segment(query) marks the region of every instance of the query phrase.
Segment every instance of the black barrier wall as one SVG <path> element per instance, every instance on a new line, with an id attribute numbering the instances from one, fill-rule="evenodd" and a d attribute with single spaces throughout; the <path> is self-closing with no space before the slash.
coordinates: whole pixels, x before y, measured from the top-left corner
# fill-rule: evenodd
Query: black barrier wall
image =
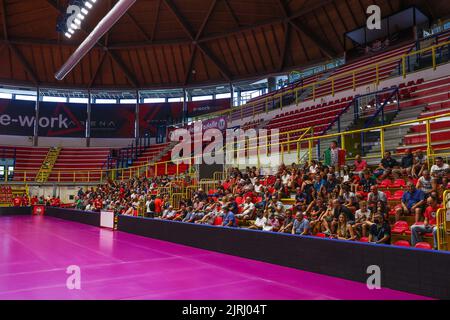
<path id="1" fill-rule="evenodd" d="M 48 216 L 81 223 L 85 224 L 100 227 L 100 213 L 96 212 L 88 212 L 69 209 L 46 207 L 45 215 Z"/>
<path id="2" fill-rule="evenodd" d="M 413 249 L 353 242 L 287 235 L 249 230 L 216 227 L 123 216 L 119 216 L 118 223 L 118 230 L 134 234 L 190 246 L 257 260 L 336 277 L 366 283 L 369 276 L 367 268 L 373 265 L 379 266 L 381 271 L 381 283 L 383 287 L 441 299 L 450 299 L 450 253 L 439 253 L 428 250 Z"/>
<path id="3" fill-rule="evenodd" d="M 31 215 L 31 207 L 0 207 L 0 216 L 23 215 Z"/>

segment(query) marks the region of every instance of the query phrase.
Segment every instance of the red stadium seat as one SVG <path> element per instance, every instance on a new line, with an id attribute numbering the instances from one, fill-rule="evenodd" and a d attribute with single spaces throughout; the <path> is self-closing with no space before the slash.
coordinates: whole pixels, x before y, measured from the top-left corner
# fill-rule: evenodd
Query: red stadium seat
<path id="1" fill-rule="evenodd" d="M 395 242 L 394 245 L 397 246 L 409 247 L 411 246 L 409 242 L 404 240 L 399 240 Z"/>
<path id="2" fill-rule="evenodd" d="M 415 247 L 415 248 L 426 249 L 431 250 L 432 248 L 432 247 L 429 243 L 425 242 L 420 242 L 416 244 Z"/>
<path id="3" fill-rule="evenodd" d="M 382 181 L 379 185 L 380 187 L 384 187 L 387 188 L 392 186 L 392 181 L 390 179 L 386 179 Z"/>
<path id="4" fill-rule="evenodd" d="M 326 238 L 326 235 L 323 233 L 318 233 L 313 236 L 321 238 Z"/>
<path id="5" fill-rule="evenodd" d="M 392 197 L 392 200 L 401 200 L 403 196 L 404 192 L 405 191 L 399 190 L 397 191 L 396 191 Z"/>
<path id="6" fill-rule="evenodd" d="M 406 185 L 405 180 L 401 179 L 397 179 L 397 181 L 396 179 L 392 185 L 394 187 L 405 187 Z"/>
<path id="7" fill-rule="evenodd" d="M 367 237 L 361 237 L 359 240 L 359 242 L 365 242 L 365 243 L 369 242 L 369 238 Z"/>
<path id="8" fill-rule="evenodd" d="M 221 226 L 223 222 L 223 221 L 222 217 L 216 217 L 214 221 L 213 225 L 217 226 Z"/>
<path id="9" fill-rule="evenodd" d="M 405 221 L 397 221 L 394 225 L 391 231 L 392 233 L 397 234 L 402 234 L 409 230 L 409 226 L 407 222 Z"/>

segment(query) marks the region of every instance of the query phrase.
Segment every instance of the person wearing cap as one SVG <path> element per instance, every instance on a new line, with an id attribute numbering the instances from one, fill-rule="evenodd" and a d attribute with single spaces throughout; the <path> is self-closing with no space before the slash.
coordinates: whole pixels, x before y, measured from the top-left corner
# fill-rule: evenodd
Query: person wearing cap
<path id="1" fill-rule="evenodd" d="M 305 214 L 300 212 L 298 212 L 293 223 L 292 230 L 292 234 L 295 235 L 308 235 L 310 232 L 310 226 L 309 222 L 306 218 Z"/>

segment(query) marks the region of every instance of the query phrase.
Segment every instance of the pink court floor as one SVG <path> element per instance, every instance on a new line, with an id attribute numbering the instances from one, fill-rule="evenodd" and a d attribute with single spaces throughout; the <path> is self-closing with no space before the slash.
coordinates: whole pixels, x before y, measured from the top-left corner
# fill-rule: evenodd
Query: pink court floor
<path id="1" fill-rule="evenodd" d="M 79 299 L 142 299 L 173 300 L 273 300 L 332 299 L 426 299 L 423 297 L 389 289 L 369 290 L 364 284 L 265 263 L 179 245 L 120 232 L 116 232 L 48 217 L 16 216 L 0 218 L 0 300 L 17 299 L 33 300 L 38 299 L 66 300 Z M 66 273 L 67 267 L 72 265 L 79 266 L 81 271 L 81 290 L 69 290 L 65 284 L 70 275 Z"/>

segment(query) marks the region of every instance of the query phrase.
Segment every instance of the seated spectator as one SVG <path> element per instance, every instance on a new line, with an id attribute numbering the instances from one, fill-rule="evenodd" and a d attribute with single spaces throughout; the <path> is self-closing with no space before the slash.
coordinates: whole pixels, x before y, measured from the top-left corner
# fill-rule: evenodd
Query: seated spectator
<path id="1" fill-rule="evenodd" d="M 310 225 L 308 220 L 306 219 L 304 214 L 300 212 L 298 212 L 293 223 L 292 229 L 291 233 L 294 235 L 309 235 L 310 233 Z"/>
<path id="2" fill-rule="evenodd" d="M 377 214 L 375 214 L 373 218 L 373 223 L 370 227 L 369 236 L 369 243 L 384 244 L 390 244 L 391 242 L 391 229 L 389 224 L 381 215 Z"/>
<path id="3" fill-rule="evenodd" d="M 388 177 L 392 170 L 393 169 L 399 166 L 398 162 L 391 156 L 391 152 L 387 151 L 386 151 L 384 156 L 375 172 L 374 173 L 375 176 L 381 180 L 383 180 L 387 177 Z"/>
<path id="4" fill-rule="evenodd" d="M 413 167 L 412 174 L 413 177 L 416 178 L 421 176 L 424 169 L 425 170 L 427 167 L 427 156 L 423 154 L 424 153 L 420 150 L 417 150 L 414 157 Z"/>
<path id="5" fill-rule="evenodd" d="M 252 203 L 252 199 L 249 197 L 247 197 L 244 203 L 239 206 L 243 209 L 242 210 L 241 213 L 236 215 L 236 218 L 244 220 L 248 220 L 252 219 L 255 211 L 255 205 Z"/>
<path id="6" fill-rule="evenodd" d="M 355 218 L 353 214 L 348 208 L 341 204 L 339 200 L 335 199 L 334 201 L 333 199 L 333 220 L 331 226 L 331 230 L 334 235 L 336 233 L 336 229 L 338 225 L 340 215 L 343 214 L 346 216 L 346 220 L 349 224 L 353 225 L 355 220 Z"/>
<path id="7" fill-rule="evenodd" d="M 358 190 L 365 196 L 367 196 L 371 191 L 371 187 L 377 185 L 377 183 L 376 179 L 372 177 L 370 172 L 369 170 L 365 170 L 361 179 L 358 184 Z"/>
<path id="8" fill-rule="evenodd" d="M 362 177 L 362 176 L 364 172 L 367 168 L 367 161 L 363 160 L 362 161 L 361 155 L 357 154 L 355 158 L 354 164 L 354 168 L 353 173 Z"/>
<path id="9" fill-rule="evenodd" d="M 431 175 L 433 179 L 433 189 L 437 191 L 437 185 L 442 184 L 442 179 L 446 176 L 449 171 L 449 167 L 450 168 L 448 164 L 444 162 L 442 157 L 438 157 L 435 159 L 435 163 L 431 168 Z"/>
<path id="10" fill-rule="evenodd" d="M 437 250 L 437 234 L 436 221 L 437 211 L 443 207 L 438 204 L 438 199 L 435 197 L 428 197 L 427 202 L 427 206 L 424 213 L 424 221 L 423 225 L 415 225 L 411 226 L 411 243 L 414 247 L 418 242 L 422 242 L 422 235 L 428 233 L 432 233 L 434 242 L 434 249 Z"/>
<path id="11" fill-rule="evenodd" d="M 405 156 L 401 159 L 401 162 L 402 174 L 406 175 L 411 176 L 414 163 L 414 156 L 411 149 L 407 149 Z"/>
<path id="12" fill-rule="evenodd" d="M 280 224 L 281 225 L 279 220 L 276 216 L 276 215 L 272 213 L 266 212 L 265 215 L 269 217 L 266 222 L 265 226 L 263 228 L 264 231 L 267 231 L 278 232 L 280 228 Z"/>
<path id="13" fill-rule="evenodd" d="M 348 223 L 347 222 L 347 215 L 343 213 L 341 213 L 338 218 L 338 221 L 335 233 L 331 236 L 334 238 L 341 240 L 355 240 L 356 238 L 353 231 L 353 227 Z"/>
<path id="14" fill-rule="evenodd" d="M 344 183 L 340 191 L 339 197 L 345 206 L 349 209 L 354 212 L 357 209 L 358 205 L 357 201 L 356 196 L 352 191 L 351 193 L 351 188 L 350 184 L 346 183 Z"/>
<path id="15" fill-rule="evenodd" d="M 353 229 L 355 233 L 360 235 L 363 237 L 367 237 L 367 228 L 363 227 L 370 218 L 371 214 L 371 212 L 369 208 L 368 210 L 368 206 L 366 201 L 361 201 L 359 204 L 360 209 L 358 209 L 355 213 L 355 223 L 353 227 Z"/>
<path id="16" fill-rule="evenodd" d="M 161 219 L 166 220 L 172 220 L 174 219 L 176 215 L 176 211 L 172 208 L 174 207 L 170 205 L 167 209 L 164 210 L 162 215 Z"/>
<path id="17" fill-rule="evenodd" d="M 415 223 L 419 222 L 422 216 L 423 211 L 425 203 L 425 193 L 421 190 L 417 189 L 413 183 L 409 182 L 407 184 L 407 191 L 403 195 L 401 202 L 401 207 L 396 209 L 396 221 L 400 220 L 401 215 L 415 215 Z"/>
<path id="18" fill-rule="evenodd" d="M 269 209 L 270 213 L 272 213 L 276 215 L 283 216 L 284 214 L 285 209 L 283 204 L 279 199 L 278 195 L 276 194 L 274 194 L 268 204 L 267 207 Z"/>
<path id="19" fill-rule="evenodd" d="M 388 201 L 385 193 L 379 190 L 377 185 L 373 185 L 370 189 L 370 192 L 367 197 L 368 206 L 370 210 L 376 211 L 374 210 L 376 207 L 379 200 L 387 205 Z"/>
<path id="20" fill-rule="evenodd" d="M 432 178 L 428 170 L 423 170 L 423 171 L 420 177 L 417 182 L 416 187 L 417 189 L 422 190 L 425 194 L 427 197 L 433 190 L 433 183 Z"/>
<path id="21" fill-rule="evenodd" d="M 267 222 L 267 218 L 262 210 L 258 210 L 256 220 L 250 224 L 249 229 L 256 230 L 262 230 L 266 224 Z"/>
<path id="22" fill-rule="evenodd" d="M 227 212 L 223 221 L 223 223 L 222 225 L 226 227 L 237 227 L 237 222 L 234 213 L 231 209 L 233 209 L 228 205 L 224 207 L 225 212 Z"/>
<path id="23" fill-rule="evenodd" d="M 285 214 L 286 216 L 284 219 L 278 232 L 283 233 L 291 233 L 294 221 L 292 210 L 289 209 L 288 211 L 287 209 Z"/>

